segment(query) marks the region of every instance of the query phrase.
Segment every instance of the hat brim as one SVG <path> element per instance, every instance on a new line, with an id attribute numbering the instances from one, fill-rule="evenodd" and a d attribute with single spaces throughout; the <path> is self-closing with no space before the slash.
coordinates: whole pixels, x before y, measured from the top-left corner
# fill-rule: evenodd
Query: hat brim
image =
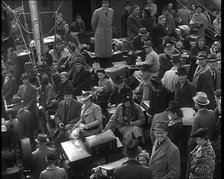
<path id="1" fill-rule="evenodd" d="M 178 106 L 174 107 L 170 107 L 166 108 L 166 111 L 168 111 L 176 109 L 180 109 L 180 107 Z"/>
<path id="2" fill-rule="evenodd" d="M 146 34 L 137 33 L 139 34 L 137 35 L 147 35 L 148 37 L 149 33 L 148 31 Z"/>
<path id="3" fill-rule="evenodd" d="M 194 97 L 193 98 L 194 102 L 200 105 L 206 106 L 206 105 L 210 104 L 210 100 L 208 98 L 206 103 L 200 103 L 200 102 L 196 100 L 196 96 Z"/>
<path id="4" fill-rule="evenodd" d="M 89 94 L 89 95 L 85 97 L 81 97 L 80 100 L 81 101 L 83 102 L 87 100 L 91 97 L 92 97 L 93 94 Z"/>
<path id="5" fill-rule="evenodd" d="M 45 143 L 49 142 L 49 139 L 47 137 L 46 141 L 40 141 L 37 139 L 35 139 L 35 142 L 40 143 Z"/>
<path id="6" fill-rule="evenodd" d="M 175 72 L 175 74 L 180 76 L 181 75 L 187 75 L 187 73 L 181 73 Z"/>

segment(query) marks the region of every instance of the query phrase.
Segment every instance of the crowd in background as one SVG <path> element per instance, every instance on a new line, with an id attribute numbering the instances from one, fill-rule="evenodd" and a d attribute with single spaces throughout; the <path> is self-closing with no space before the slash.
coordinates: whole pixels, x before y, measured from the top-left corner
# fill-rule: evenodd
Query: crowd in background
<path id="1" fill-rule="evenodd" d="M 44 45 L 43 63 L 32 70 L 36 77 L 32 78 L 32 73 L 21 73 L 21 69 L 18 65 L 18 55 L 24 48 L 19 35 L 14 38 L 14 46 L 10 47 L 2 58 L 2 105 L 13 106 L 13 110 L 2 109 L 2 117 L 10 120 L 9 114 L 18 119 L 21 127 L 22 136 L 29 138 L 33 149 L 31 173 L 33 178 L 45 179 L 50 178 L 68 178 L 63 162 L 61 143 L 79 137 L 86 137 L 104 132 L 111 129 L 123 144 L 128 161 L 114 171 L 114 178 L 131 178 L 220 178 L 221 174 L 221 35 L 221 9 L 210 10 L 206 7 L 184 4 L 178 9 L 173 9 L 173 3 L 168 3 L 162 10 L 162 14 L 158 14 L 157 4 L 150 0 L 147 0 L 143 9 L 137 4 L 133 5 L 127 0 L 124 5 L 124 10 L 120 18 L 121 24 L 120 46 L 116 44 L 118 50 L 128 49 L 136 65 L 142 67 L 129 76 L 117 75 L 114 80 L 106 72 L 106 68 L 111 67 L 112 54 L 117 50 L 112 47 L 112 40 L 115 33 L 112 25 L 115 9 L 109 8 L 109 0 L 102 0 L 102 7 L 94 11 L 91 22 L 92 28 L 95 35 L 88 45 L 80 44 L 80 39 L 85 33 L 86 29 L 85 24 L 80 15 L 76 15 L 76 21 L 69 24 L 59 12 L 53 17 L 56 22 L 56 33 L 53 46 Z M 193 121 L 191 125 L 186 125 L 183 121 L 185 107 L 193 112 Z M 100 68 L 92 67 L 88 54 L 94 53 Z M 150 101 L 147 109 L 143 111 L 144 101 Z M 108 112 L 110 107 L 116 107 L 113 115 Z"/>

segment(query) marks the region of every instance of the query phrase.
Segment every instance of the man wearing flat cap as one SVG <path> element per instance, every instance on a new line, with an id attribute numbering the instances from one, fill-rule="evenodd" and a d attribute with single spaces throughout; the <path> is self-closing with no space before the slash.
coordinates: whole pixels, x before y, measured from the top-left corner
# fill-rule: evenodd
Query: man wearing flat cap
<path id="1" fill-rule="evenodd" d="M 138 140 L 140 145 L 144 145 L 145 142 L 143 134 L 143 124 L 145 124 L 145 117 L 143 112 L 140 106 L 132 100 L 132 95 L 131 93 L 127 93 L 122 96 L 122 103 L 118 105 L 115 112 L 111 117 L 106 125 L 106 126 L 104 130 L 109 130 L 110 128 L 113 132 L 116 128 L 121 135 L 123 139 L 123 144 L 126 145 L 129 140 L 134 138 L 134 139 Z"/>
<path id="2" fill-rule="evenodd" d="M 194 117 L 194 118 L 191 131 L 191 135 L 192 135 L 200 128 L 208 128 L 208 137 L 210 141 L 214 141 L 215 137 L 217 120 L 216 119 L 214 111 L 210 110 L 207 109 L 207 107 L 210 102 L 210 101 L 207 96 L 206 93 L 199 91 L 193 99 L 195 103 L 195 106 L 197 109 L 198 110 Z M 188 144 L 189 148 L 187 149 L 191 150 L 196 146 L 195 139 L 191 138 L 190 137 Z"/>
<path id="3" fill-rule="evenodd" d="M 137 179 L 135 178 L 142 179 L 151 179 L 152 177 L 148 167 L 144 166 L 143 166 L 138 162 L 137 158 L 140 153 L 141 153 L 141 149 L 138 145 L 138 142 L 135 140 L 129 140 L 126 146 L 125 147 L 125 154 L 127 155 L 128 159 L 128 160 L 123 163 L 121 167 L 115 168 L 115 169 L 113 173 L 113 178 L 116 179 Z"/>
<path id="4" fill-rule="evenodd" d="M 190 169 L 190 174 L 189 178 L 191 179 L 195 178 L 206 179 L 212 179 L 215 168 L 215 153 L 211 143 L 209 139 L 208 138 L 208 129 L 206 128 L 200 128 L 194 132 L 191 136 L 191 137 L 196 139 L 197 146 L 192 150 L 190 154 L 191 154 Z"/>
<path id="5" fill-rule="evenodd" d="M 174 144 L 172 142 L 169 138 L 168 135 L 168 127 L 167 122 L 163 121 L 165 122 L 156 122 L 153 128 L 153 132 L 155 136 L 155 140 L 153 144 L 152 152 L 151 157 L 149 163 L 149 168 L 152 173 L 153 178 L 179 178 L 181 169 L 180 166 L 180 153 L 178 147 Z"/>

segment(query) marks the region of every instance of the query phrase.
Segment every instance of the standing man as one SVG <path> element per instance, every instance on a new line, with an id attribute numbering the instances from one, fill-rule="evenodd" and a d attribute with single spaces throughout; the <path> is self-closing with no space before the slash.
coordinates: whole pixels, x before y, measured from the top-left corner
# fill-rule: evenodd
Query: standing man
<path id="1" fill-rule="evenodd" d="M 127 21 L 128 17 L 131 13 L 131 9 L 132 5 L 131 6 L 130 1 L 125 1 L 124 10 L 121 16 L 121 21 L 122 35 L 123 38 L 127 38 Z"/>
<path id="2" fill-rule="evenodd" d="M 113 173 L 113 178 L 116 179 L 127 179 L 125 178 L 132 179 L 136 179 L 134 178 L 143 179 L 150 179 L 152 178 L 149 170 L 148 167 L 144 166 L 141 165 L 137 159 L 138 155 L 141 153 L 141 149 L 138 145 L 138 142 L 135 140 L 129 140 L 126 147 L 125 148 L 125 154 L 127 155 L 128 159 L 128 160 L 123 163 L 121 167 L 115 168 L 115 169 Z"/>
<path id="3" fill-rule="evenodd" d="M 134 5 L 133 7 L 133 11 L 131 15 L 130 14 L 127 20 L 127 39 L 130 41 L 132 41 L 138 34 L 141 27 L 142 27 L 139 16 L 140 16 L 140 6 L 138 5 Z"/>
<path id="4" fill-rule="evenodd" d="M 112 25 L 114 10 L 108 7 L 109 5 L 109 0 L 102 0 L 102 7 L 98 9 L 95 10 L 92 17 L 91 24 L 92 28 L 95 33 L 95 46 L 94 44 L 95 50 L 95 54 L 98 59 L 99 57 L 99 62 L 101 67 L 103 68 L 107 68 L 109 65 L 109 59 L 111 58 L 112 54 Z"/>
<path id="5" fill-rule="evenodd" d="M 180 174 L 181 167 L 180 166 L 180 153 L 178 147 L 174 144 L 172 142 L 169 138 L 168 135 L 168 129 L 167 122 L 157 122 L 153 128 L 153 133 L 155 137 L 155 140 L 153 145 L 151 157 L 149 163 L 149 168 L 152 173 L 152 177 L 156 179 L 163 178 L 179 178 Z"/>

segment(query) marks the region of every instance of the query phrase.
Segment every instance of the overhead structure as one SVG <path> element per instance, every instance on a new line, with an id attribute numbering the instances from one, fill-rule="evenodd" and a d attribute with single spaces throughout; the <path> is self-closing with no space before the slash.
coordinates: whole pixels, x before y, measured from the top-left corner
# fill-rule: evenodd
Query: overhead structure
<path id="1" fill-rule="evenodd" d="M 37 1 L 35 0 L 29 0 L 29 7 L 31 15 L 32 26 L 33 30 L 33 34 L 35 42 L 35 46 L 37 54 L 37 56 L 38 60 L 37 65 L 40 65 L 42 63 L 41 58 L 42 50 L 43 46 L 41 38 L 41 34 L 40 23 L 37 7 Z"/>

